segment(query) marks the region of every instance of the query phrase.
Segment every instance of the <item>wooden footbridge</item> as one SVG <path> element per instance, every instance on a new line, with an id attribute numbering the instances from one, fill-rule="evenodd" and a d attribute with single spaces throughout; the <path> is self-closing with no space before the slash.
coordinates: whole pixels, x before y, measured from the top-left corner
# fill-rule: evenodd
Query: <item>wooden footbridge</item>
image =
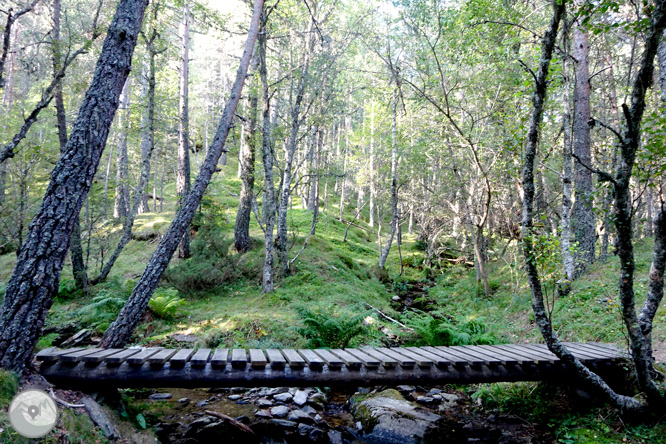
<path id="1" fill-rule="evenodd" d="M 390 348 L 372 347 L 337 349 L 249 349 L 198 349 L 131 348 L 127 349 L 73 348 L 69 349 L 50 348 L 37 353 L 41 374 L 53 383 L 81 388 L 85 386 L 101 388 L 100 384 L 116 387 L 149 387 L 282 386 L 311 386 L 429 384 L 529 381 L 554 379 L 565 380 L 568 376 L 566 366 L 542 344 L 514 344 L 512 345 Z M 609 375 L 620 370 L 628 354 L 612 345 L 599 343 L 565 343 L 574 355 L 595 372 Z"/>

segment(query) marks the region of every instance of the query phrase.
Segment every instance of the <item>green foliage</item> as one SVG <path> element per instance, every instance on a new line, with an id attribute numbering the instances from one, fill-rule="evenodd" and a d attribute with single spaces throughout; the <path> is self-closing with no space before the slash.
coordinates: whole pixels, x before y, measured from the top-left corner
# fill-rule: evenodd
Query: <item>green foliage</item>
<path id="1" fill-rule="evenodd" d="M 106 290 L 102 290 L 93 298 L 89 304 L 83 306 L 75 313 L 80 319 L 83 324 L 99 332 L 104 332 L 115 319 L 127 300 L 127 295 L 118 295 L 114 292 Z"/>
<path id="2" fill-rule="evenodd" d="M 334 309 L 316 311 L 311 310 L 304 306 L 294 308 L 302 321 L 304 326 L 296 330 L 308 340 L 308 347 L 315 348 L 323 347 L 338 348 L 343 348 L 347 347 L 352 339 L 358 336 L 369 333 L 367 327 L 363 324 L 363 320 L 367 315 L 366 310 L 357 310 L 358 314 L 354 315 L 350 313 L 342 312 Z"/>
<path id="3" fill-rule="evenodd" d="M 79 298 L 84 295 L 83 290 L 77 288 L 76 283 L 73 279 L 62 278 L 60 282 L 57 297 L 60 301 L 65 301 Z"/>
<path id="4" fill-rule="evenodd" d="M 178 291 L 174 289 L 158 289 L 150 300 L 148 304 L 151 311 L 158 317 L 166 320 L 173 319 L 174 316 L 179 307 L 186 305 L 186 302 L 177 295 Z"/>
<path id="5" fill-rule="evenodd" d="M 411 342 L 415 345 L 449 346 L 464 345 L 477 345 L 494 344 L 498 342 L 496 337 L 490 332 L 488 332 L 482 318 L 468 318 L 458 322 L 440 316 L 436 317 L 426 313 L 421 312 L 412 314 L 410 318 L 407 319 L 406 324 L 415 330 L 419 337 Z"/>

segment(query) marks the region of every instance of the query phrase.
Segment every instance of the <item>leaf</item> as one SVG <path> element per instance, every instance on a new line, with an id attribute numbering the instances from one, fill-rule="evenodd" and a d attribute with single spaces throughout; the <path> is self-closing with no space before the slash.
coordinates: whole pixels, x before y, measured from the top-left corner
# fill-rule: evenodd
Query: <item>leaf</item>
<path id="1" fill-rule="evenodd" d="M 140 413 L 138 415 L 137 413 L 136 419 L 138 423 L 142 429 L 146 429 L 147 425 L 145 417 Z"/>

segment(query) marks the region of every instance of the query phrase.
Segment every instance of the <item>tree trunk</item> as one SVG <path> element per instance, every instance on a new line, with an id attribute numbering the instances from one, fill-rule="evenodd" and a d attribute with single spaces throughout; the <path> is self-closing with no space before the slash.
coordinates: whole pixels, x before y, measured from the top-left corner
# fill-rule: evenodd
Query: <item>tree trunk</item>
<path id="1" fill-rule="evenodd" d="M 187 230 L 216 168 L 232 123 L 257 37 L 260 18 L 263 6 L 263 0 L 255 0 L 253 13 L 246 43 L 234 83 L 215 136 L 209 148 L 209 152 L 189 193 L 168 229 L 148 262 L 147 266 L 127 302 L 120 312 L 117 318 L 107 330 L 104 335 L 100 345 L 105 348 L 122 346 L 126 344 L 140 320 L 154 291 L 159 283 L 161 277 L 177 247 L 185 231 Z"/>
<path id="2" fill-rule="evenodd" d="M 264 194 L 262 204 L 262 212 L 265 228 L 264 236 L 265 240 L 265 258 L 262 276 L 262 287 L 264 294 L 274 291 L 274 235 L 276 206 L 275 197 L 275 189 L 273 173 L 274 155 L 271 137 L 270 96 L 267 74 L 266 55 L 267 45 L 266 10 L 263 11 L 261 23 L 261 31 L 258 38 L 259 72 L 262 88 L 263 123 L 262 128 L 262 158 L 264 169 Z"/>
<path id="3" fill-rule="evenodd" d="M 21 372 L 29 362 L 55 294 L 58 290 L 60 275 L 68 248 L 75 220 L 92 184 L 118 103 L 118 98 L 131 67 L 131 60 L 146 6 L 148 0 L 120 0 L 113 20 L 110 25 L 90 86 L 84 98 L 64 153 L 55 165 L 42 203 L 29 228 L 26 240 L 6 289 L 0 310 L 0 367 Z"/>
<path id="4" fill-rule="evenodd" d="M 289 269 L 289 265 L 287 239 L 288 234 L 287 229 L 287 213 L 291 190 L 293 160 L 297 145 L 299 129 L 303 119 L 301 115 L 301 107 L 304 97 L 310 65 L 311 55 L 314 50 L 316 38 L 314 18 L 310 23 L 310 24 L 306 47 L 304 52 L 301 72 L 297 87 L 296 98 L 292 110 L 292 121 L 290 137 L 285 146 L 285 163 L 282 180 L 278 210 L 277 229 L 277 237 L 276 244 L 280 277 L 285 277 Z"/>
<path id="5" fill-rule="evenodd" d="M 590 133 L 590 80 L 588 63 L 589 49 L 588 35 L 577 19 L 573 26 L 573 57 L 577 62 L 575 71 L 573 124 L 573 153 L 577 159 L 574 169 L 574 188 L 575 198 L 573 206 L 572 225 L 574 236 L 578 246 L 575 255 L 575 275 L 579 276 L 595 260 L 595 218 L 594 213 L 592 175 L 589 169 L 592 165 Z M 583 0 L 575 0 L 574 5 L 582 6 Z"/>
<path id="6" fill-rule="evenodd" d="M 123 220 L 123 225 L 128 216 L 130 200 L 128 179 L 129 175 L 127 141 L 131 123 L 130 117 L 131 117 L 130 99 L 131 95 L 131 79 L 128 79 L 122 91 L 120 106 L 120 113 L 118 122 L 119 132 L 116 165 L 116 175 L 114 207 L 114 217 Z"/>
<path id="7" fill-rule="evenodd" d="M 369 169 L 369 218 L 369 226 L 374 228 L 375 218 L 374 210 L 375 212 L 375 190 L 374 183 L 375 179 L 374 150 L 374 117 L 375 113 L 374 104 L 374 100 L 371 101 L 370 126 Z"/>
<path id="8" fill-rule="evenodd" d="M 183 7 L 183 17 L 181 25 L 181 48 L 180 73 L 179 114 L 179 121 L 178 168 L 176 181 L 178 200 L 179 207 L 190 191 L 190 182 L 189 133 L 189 56 L 190 34 L 189 23 L 190 17 L 189 2 L 186 0 Z M 178 257 L 183 258 L 187 258 L 191 256 L 190 241 L 190 231 L 186 229 L 178 247 Z"/>
<path id="9" fill-rule="evenodd" d="M 570 102 L 571 80 L 570 76 L 571 70 L 571 62 L 569 36 L 570 30 L 570 24 L 565 15 L 563 29 L 564 64 L 563 73 L 564 78 L 563 105 L 563 157 L 562 194 L 562 212 L 560 224 L 561 230 L 560 241 L 561 239 L 561 249 L 563 264 L 564 281 L 559 287 L 560 294 L 568 294 L 570 290 L 570 285 L 575 276 L 574 258 L 571 246 L 571 220 L 572 198 L 572 144 Z"/>
<path id="10" fill-rule="evenodd" d="M 392 216 L 389 234 L 386 242 L 386 246 L 382 249 L 378 264 L 379 268 L 383 269 L 387 260 L 396 231 L 399 220 L 398 206 L 397 185 L 398 180 L 397 175 L 397 164 L 398 160 L 397 151 L 397 114 L 398 88 L 396 84 L 393 91 L 392 114 L 393 118 L 391 131 L 392 135 L 391 178 L 391 200 Z M 396 77 L 395 82 L 399 81 Z"/>
<path id="11" fill-rule="evenodd" d="M 249 232 L 250 221 L 252 213 L 252 203 L 254 195 L 255 168 L 256 130 L 258 106 L 258 94 L 256 76 L 252 74 L 248 87 L 248 93 L 245 119 L 242 123 L 243 125 L 243 137 L 239 154 L 239 167 L 241 171 L 241 189 L 238 208 L 234 230 L 235 248 L 240 253 L 244 253 L 250 250 L 252 241 Z M 255 56 L 252 64 L 254 69 L 258 61 Z"/>

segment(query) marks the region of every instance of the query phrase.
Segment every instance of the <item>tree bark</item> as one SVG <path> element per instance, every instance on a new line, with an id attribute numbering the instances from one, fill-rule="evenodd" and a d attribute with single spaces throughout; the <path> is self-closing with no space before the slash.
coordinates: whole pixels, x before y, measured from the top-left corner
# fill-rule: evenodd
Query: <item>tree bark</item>
<path id="1" fill-rule="evenodd" d="M 570 24 L 565 15 L 562 36 L 564 52 L 564 61 L 563 74 L 564 78 L 563 99 L 563 163 L 562 186 L 562 212 L 560 224 L 561 230 L 560 236 L 563 265 L 564 282 L 559 286 L 560 294 L 568 294 L 575 275 L 575 265 L 571 244 L 571 221 L 572 199 L 572 137 L 570 104 L 571 82 L 571 61 L 569 37 L 570 29 Z"/>
<path id="2" fill-rule="evenodd" d="M 92 184 L 118 103 L 118 98 L 131 67 L 131 60 L 148 0 L 120 0 L 110 26 L 89 88 L 84 98 L 64 153 L 54 167 L 43 201 L 29 228 L 26 241 L 19 255 L 16 266 L 8 283 L 0 311 L 0 366 L 6 369 L 22 372 L 29 361 L 58 287 L 61 272 L 69 244 L 75 220 Z"/>
<path id="3" fill-rule="evenodd" d="M 131 79 L 128 78 L 122 92 L 120 104 L 120 113 L 118 121 L 119 132 L 116 165 L 115 195 L 114 204 L 114 217 L 123 220 L 123 227 L 126 223 L 125 219 L 128 217 L 130 203 L 129 186 L 128 180 L 129 176 L 128 158 L 127 141 L 131 123 L 130 117 L 131 117 L 130 99 L 131 95 Z"/>
<path id="4" fill-rule="evenodd" d="M 265 258 L 262 275 L 262 289 L 265 294 L 274 291 L 274 235 L 276 206 L 275 197 L 275 189 L 273 172 L 274 162 L 274 154 L 271 136 L 270 95 L 267 74 L 266 54 L 267 48 L 267 15 L 264 9 L 261 20 L 261 31 L 258 38 L 259 72 L 262 88 L 263 121 L 262 126 L 262 158 L 264 169 L 264 194 L 262 202 L 262 211 L 265 227 L 264 235 L 265 243 Z"/>
<path id="5" fill-rule="evenodd" d="M 246 111 L 247 114 L 243 122 L 243 137 L 241 143 L 241 148 L 239 154 L 239 161 L 241 184 L 241 189 L 234 230 L 235 248 L 240 253 L 245 253 L 251 248 L 252 240 L 249 234 L 249 229 L 252 212 L 252 203 L 254 195 L 255 168 L 256 130 L 258 106 L 258 94 L 256 76 L 252 74 L 248 87 L 248 91 Z M 256 65 L 258 61 L 255 56 L 252 65 Z"/>
<path id="6" fill-rule="evenodd" d="M 189 133 L 189 56 L 190 34 L 189 23 L 190 17 L 189 2 L 186 0 L 183 9 L 183 19 L 181 25 L 181 49 L 180 72 L 179 117 L 179 134 L 178 155 L 178 169 L 176 181 L 179 206 L 183 202 L 190 190 L 190 182 Z M 190 231 L 186 229 L 178 247 L 178 257 L 183 258 L 187 258 L 191 256 L 190 241 Z"/>
<path id="7" fill-rule="evenodd" d="M 397 184 L 398 180 L 397 175 L 397 164 L 398 160 L 397 149 L 397 112 L 398 90 L 398 86 L 396 85 L 393 92 L 392 113 L 392 125 L 391 132 L 392 136 L 391 175 L 391 200 L 392 216 L 388 238 L 386 242 L 386 246 L 382 249 L 378 264 L 379 268 L 383 269 L 387 260 L 396 231 L 399 220 L 398 205 Z M 394 81 L 397 83 L 398 79 L 394 77 Z"/>
<path id="8" fill-rule="evenodd" d="M 105 348 L 122 346 L 126 344 L 140 320 L 154 291 L 159 283 L 161 277 L 177 247 L 184 233 L 189 227 L 192 219 L 215 170 L 230 129 L 251 58 L 253 48 L 257 39 L 260 18 L 263 6 L 263 0 L 255 0 L 253 13 L 246 43 L 231 93 L 224 110 L 221 120 L 207 156 L 201 167 L 200 171 L 188 195 L 149 261 L 143 273 L 126 304 L 121 310 L 117 318 L 104 334 L 100 345 Z"/>
<path id="9" fill-rule="evenodd" d="M 577 19 L 573 26 L 573 56 L 576 61 L 574 91 L 573 132 L 573 153 L 577 158 L 574 169 L 574 191 L 575 197 L 573 207 L 572 228 L 578 247 L 575 253 L 575 275 L 579 276 L 595 260 L 595 221 L 593 199 L 592 173 L 589 169 L 592 165 L 590 131 L 590 93 L 589 56 L 589 42 L 587 34 Z M 579 7 L 583 4 L 583 0 L 574 0 L 574 4 Z"/>

